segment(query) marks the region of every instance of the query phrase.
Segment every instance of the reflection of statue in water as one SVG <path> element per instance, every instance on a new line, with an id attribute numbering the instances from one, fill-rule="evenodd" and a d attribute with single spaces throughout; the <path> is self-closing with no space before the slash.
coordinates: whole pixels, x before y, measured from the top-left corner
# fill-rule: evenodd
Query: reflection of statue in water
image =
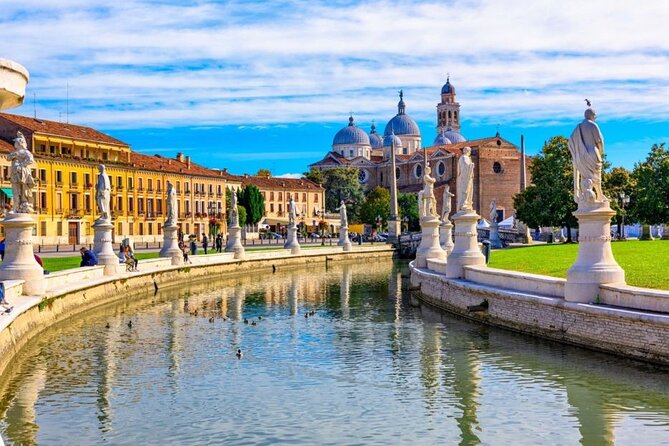
<path id="1" fill-rule="evenodd" d="M 450 191 L 450 186 L 446 185 L 443 192 L 442 216 L 442 219 L 445 223 L 449 218 L 451 211 L 451 200 L 454 195 Z"/>
<path id="2" fill-rule="evenodd" d="M 490 207 L 490 216 L 489 214 L 490 219 L 490 223 L 493 224 L 497 222 L 497 210 L 496 201 L 494 198 L 491 202 Z"/>
<path id="3" fill-rule="evenodd" d="M 7 159 L 11 162 L 10 179 L 12 187 L 13 197 L 13 212 L 22 213 L 33 213 L 32 197 L 33 189 L 35 184 L 31 172 L 30 165 L 34 164 L 34 159 L 31 153 L 27 148 L 26 140 L 21 132 L 17 132 L 17 136 L 14 142 L 15 150 L 11 152 L 7 155 Z"/>
<path id="4" fill-rule="evenodd" d="M 340 205 L 341 206 L 336 209 L 340 212 L 340 227 L 348 227 L 347 211 L 346 207 L 345 202 L 346 201 L 342 200 Z"/>
<path id="5" fill-rule="evenodd" d="M 166 201 L 166 212 L 167 210 L 165 226 L 174 226 L 177 221 L 177 200 L 176 191 L 172 183 L 168 179 L 166 194 L 167 194 Z"/>
<path id="6" fill-rule="evenodd" d="M 471 147 L 463 147 L 463 153 L 458 161 L 457 182 L 457 211 L 466 210 L 473 210 L 473 184 L 474 164 L 471 158 Z"/>
<path id="7" fill-rule="evenodd" d="M 429 164 L 426 164 L 425 171 L 423 178 L 424 187 L 423 192 L 423 196 L 422 198 L 424 202 L 423 208 L 424 216 L 427 217 L 437 217 L 438 215 L 436 211 L 436 199 L 434 193 L 434 185 L 436 181 L 433 177 L 430 176 L 431 170 Z"/>
<path id="8" fill-rule="evenodd" d="M 599 202 L 608 201 L 604 195 L 601 188 L 602 176 L 603 142 L 603 136 L 596 122 L 596 112 L 590 107 L 591 103 L 586 99 L 588 107 L 584 113 L 585 119 L 575 128 L 570 137 L 568 143 L 572 158 L 574 171 L 574 197 L 576 202 L 583 201 L 594 201 Z"/>
<path id="9" fill-rule="evenodd" d="M 290 225 L 294 225 L 297 217 L 297 213 L 295 203 L 292 196 L 289 200 L 288 207 L 288 216 L 289 220 L 288 224 Z"/>
<path id="10" fill-rule="evenodd" d="M 229 217 L 230 223 L 230 227 L 238 227 L 239 223 L 237 205 L 237 200 L 236 191 L 232 190 L 231 192 Z"/>
<path id="11" fill-rule="evenodd" d="M 110 201 L 111 187 L 108 175 L 106 173 L 105 166 L 101 164 L 99 167 L 99 173 L 97 178 L 96 191 L 96 200 L 100 216 L 99 220 L 110 220 Z"/>

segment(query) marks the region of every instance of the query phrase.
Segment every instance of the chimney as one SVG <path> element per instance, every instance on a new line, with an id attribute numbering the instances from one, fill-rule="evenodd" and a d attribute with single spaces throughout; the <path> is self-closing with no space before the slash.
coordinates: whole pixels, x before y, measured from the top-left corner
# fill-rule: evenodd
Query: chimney
<path id="1" fill-rule="evenodd" d="M 176 160 L 183 163 L 184 159 L 183 158 L 183 153 L 179 152 L 178 152 L 176 156 Z"/>
<path id="2" fill-rule="evenodd" d="M 186 156 L 185 158 L 188 170 L 189 168 L 190 170 L 191 164 L 191 160 L 190 156 Z"/>

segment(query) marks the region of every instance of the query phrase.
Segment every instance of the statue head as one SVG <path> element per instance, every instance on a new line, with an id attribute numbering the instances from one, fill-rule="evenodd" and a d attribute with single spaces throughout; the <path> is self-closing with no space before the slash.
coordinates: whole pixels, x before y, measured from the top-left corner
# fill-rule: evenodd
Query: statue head
<path id="1" fill-rule="evenodd" d="M 471 154 L 471 148 L 468 146 L 467 146 L 462 149 L 462 151 L 463 155 L 470 156 Z"/>
<path id="2" fill-rule="evenodd" d="M 101 163 L 98 167 L 100 174 L 104 174 L 105 172 L 105 166 L 102 164 Z"/>
<path id="3" fill-rule="evenodd" d="M 27 150 L 27 143 L 24 136 L 19 130 L 16 137 L 14 140 L 14 146 L 15 148 L 20 150 L 22 149 Z"/>
<path id="4" fill-rule="evenodd" d="M 428 175 L 431 173 L 431 169 L 429 165 L 430 164 L 426 165 L 425 170 L 425 174 Z"/>
<path id="5" fill-rule="evenodd" d="M 585 119 L 593 121 L 595 121 L 597 116 L 596 117 L 596 112 L 590 107 L 585 110 L 584 115 Z"/>

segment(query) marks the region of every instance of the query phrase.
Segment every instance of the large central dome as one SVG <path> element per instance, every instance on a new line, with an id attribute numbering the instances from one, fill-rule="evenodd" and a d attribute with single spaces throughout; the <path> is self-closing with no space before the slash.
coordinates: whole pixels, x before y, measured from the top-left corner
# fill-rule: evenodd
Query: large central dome
<path id="1" fill-rule="evenodd" d="M 365 131 L 355 126 L 352 115 L 349 119 L 349 123 L 347 127 L 345 127 L 336 133 L 333 142 L 333 146 L 340 145 L 354 145 L 358 144 L 365 145 L 370 145 L 370 139 Z"/>
<path id="2" fill-rule="evenodd" d="M 400 90 L 400 100 L 398 104 L 398 114 L 389 121 L 384 130 L 384 137 L 393 134 L 397 135 L 411 135 L 420 136 L 420 131 L 417 124 L 410 116 L 405 113 L 405 104 L 403 100 L 403 92 Z"/>

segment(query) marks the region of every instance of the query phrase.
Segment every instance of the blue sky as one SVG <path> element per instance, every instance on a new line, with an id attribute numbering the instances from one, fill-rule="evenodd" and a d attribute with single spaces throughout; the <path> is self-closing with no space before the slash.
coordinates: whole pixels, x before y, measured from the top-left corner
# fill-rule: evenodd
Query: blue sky
<path id="1" fill-rule="evenodd" d="M 593 100 L 606 141 L 605 151 L 612 164 L 630 167 L 645 156 L 652 143 L 669 141 L 669 40 L 664 32 L 669 3 L 657 1 L 640 2 L 632 8 L 627 1 L 450 1 L 208 1 L 126 0 L 119 2 L 92 0 L 26 0 L 4 3 L 0 22 L 1 56 L 21 63 L 32 73 L 25 105 L 12 112 L 32 116 L 35 99 L 38 117 L 64 121 L 69 108 L 69 122 L 97 127 L 131 144 L 134 150 L 168 156 L 180 151 L 192 156 L 196 162 L 241 173 L 269 167 L 275 175 L 302 172 L 326 153 L 337 130 L 346 125 L 350 110 L 365 131 L 374 119 L 380 132 L 397 110 L 397 89 L 404 89 L 408 113 L 418 122 L 427 146 L 435 137 L 435 106 L 448 72 L 462 106 L 463 134 L 469 139 L 494 135 L 497 129 L 508 140 L 519 144 L 519 134 L 525 134 L 529 154 L 536 153 L 546 139 L 559 133 L 567 136 L 582 117 L 585 97 Z"/>

